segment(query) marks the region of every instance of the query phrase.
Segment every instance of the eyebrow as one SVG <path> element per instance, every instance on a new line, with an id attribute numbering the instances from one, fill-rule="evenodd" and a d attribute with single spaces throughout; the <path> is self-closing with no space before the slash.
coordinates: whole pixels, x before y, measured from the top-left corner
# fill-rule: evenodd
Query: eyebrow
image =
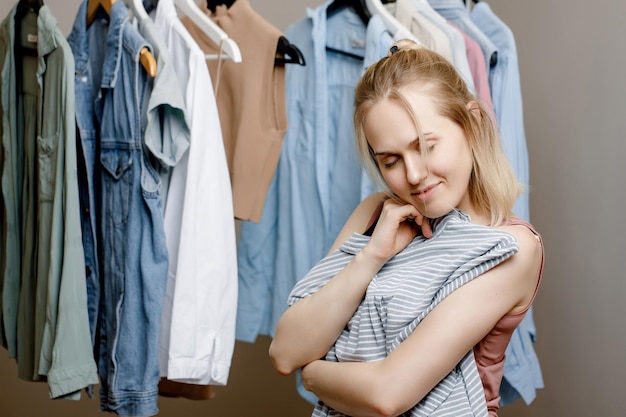
<path id="1" fill-rule="evenodd" d="M 397 154 L 397 152 L 389 151 L 382 151 L 380 152 L 374 152 L 375 157 L 376 156 L 384 156 L 393 155 Z M 410 142 L 409 147 L 412 147 L 419 143 L 419 138 L 416 138 L 416 139 Z M 433 132 L 425 132 L 422 136 L 426 139 L 427 136 L 433 135 Z"/>

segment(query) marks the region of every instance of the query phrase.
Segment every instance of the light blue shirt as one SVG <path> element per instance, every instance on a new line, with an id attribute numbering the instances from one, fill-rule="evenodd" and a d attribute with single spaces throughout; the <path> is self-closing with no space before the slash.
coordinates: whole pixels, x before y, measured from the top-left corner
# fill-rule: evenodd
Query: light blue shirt
<path id="1" fill-rule="evenodd" d="M 359 17 L 348 7 L 326 20 L 326 4 L 314 10 L 307 10 L 307 17 L 293 24 L 286 32 L 286 37 L 300 49 L 307 61 L 306 66 L 288 65 L 286 69 L 286 95 L 289 127 L 286 133 L 275 176 L 269 189 L 260 223 L 242 222 L 238 244 L 239 292 L 236 334 L 238 340 L 252 342 L 260 335 L 273 335 L 277 322 L 287 307 L 287 297 L 293 287 L 327 252 L 352 211 L 364 197 L 376 191 L 360 164 L 356 151 L 352 118 L 355 85 L 363 71 L 364 61 L 326 50 L 327 45 L 362 57 L 366 52 L 366 29 Z"/>
<path id="2" fill-rule="evenodd" d="M 471 15 L 472 20 L 498 48 L 498 59 L 496 64 L 488 68 L 489 80 L 494 110 L 500 129 L 504 151 L 513 167 L 519 181 L 523 184 L 527 185 L 529 181 L 528 154 L 525 135 L 520 79 L 515 40 L 512 32 L 507 25 L 494 14 L 488 4 L 480 1 L 473 9 Z M 516 215 L 525 220 L 529 221 L 529 208 L 528 193 L 524 193 L 518 199 L 513 209 Z"/>
<path id="3" fill-rule="evenodd" d="M 498 50 L 498 59 L 496 64 L 488 69 L 494 111 L 500 127 L 504 150 L 512 165 L 520 182 L 528 185 L 529 178 L 528 157 L 523 118 L 523 109 L 519 71 L 515 40 L 511 30 L 492 10 L 486 2 L 480 2 L 474 6 L 470 16 L 472 21 L 494 44 Z M 516 330 L 507 349 L 504 370 L 504 377 L 501 393 L 501 404 L 505 405 L 517 399 L 521 396 L 528 405 L 535 399 L 536 389 L 544 387 L 539 362 L 533 347 L 536 334 L 531 308 Z M 513 210 L 522 219 L 529 220 L 529 205 L 528 194 L 526 192 L 518 198 Z"/>
<path id="4" fill-rule="evenodd" d="M 361 166 L 356 153 L 352 119 L 354 90 L 366 64 L 374 62 L 384 55 L 391 44 L 391 36 L 383 43 L 380 36 L 371 39 L 359 17 L 348 7 L 339 11 L 327 20 L 326 12 L 329 2 L 313 10 L 307 9 L 307 17 L 293 24 L 285 33 L 291 42 L 297 45 L 307 60 L 305 67 L 291 65 L 286 67 L 286 92 L 289 125 L 275 176 L 269 189 L 260 223 L 243 222 L 238 243 L 239 295 L 236 334 L 238 340 L 253 342 L 258 335 L 273 335 L 277 322 L 286 309 L 288 295 L 298 280 L 305 276 L 313 265 L 325 256 L 348 217 L 363 198 L 377 190 Z M 297 389 L 301 396 L 314 405 L 318 397 L 304 389 L 298 372 Z M 366 58 L 361 60 L 325 50 L 327 46 Z"/>

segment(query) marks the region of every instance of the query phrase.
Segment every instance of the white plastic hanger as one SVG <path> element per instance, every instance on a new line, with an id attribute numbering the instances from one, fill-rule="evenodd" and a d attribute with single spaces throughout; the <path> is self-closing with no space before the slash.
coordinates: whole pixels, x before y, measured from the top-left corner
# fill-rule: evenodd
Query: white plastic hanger
<path id="1" fill-rule="evenodd" d="M 203 12 L 193 0 L 173 0 L 178 9 L 193 21 L 216 45 L 220 46 L 226 56 L 236 63 L 242 62 L 242 58 L 240 50 L 236 42 L 232 39 L 214 22 Z M 217 56 L 207 56 L 207 59 L 215 59 Z"/>
<path id="2" fill-rule="evenodd" d="M 366 0 L 366 5 L 370 13 L 380 15 L 386 27 L 391 33 L 394 39 L 410 39 L 421 45 L 422 43 L 405 27 L 393 16 L 387 10 L 380 0 Z"/>
<path id="3" fill-rule="evenodd" d="M 149 18 L 142 1 L 140 0 L 124 0 L 125 4 L 129 7 L 134 17 L 139 20 L 143 20 Z"/>
<path id="4" fill-rule="evenodd" d="M 427 0 L 413 0 L 420 4 L 422 8 L 426 9 L 434 15 L 440 16 L 436 11 L 430 4 Z M 445 20 L 442 16 L 443 21 L 445 21 Z"/>

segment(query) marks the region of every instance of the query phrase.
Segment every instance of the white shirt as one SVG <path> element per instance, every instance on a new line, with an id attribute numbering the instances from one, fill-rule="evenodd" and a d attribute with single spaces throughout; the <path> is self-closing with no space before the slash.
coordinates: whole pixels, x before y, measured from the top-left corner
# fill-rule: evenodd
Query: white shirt
<path id="1" fill-rule="evenodd" d="M 159 362 L 161 374 L 171 380 L 197 384 L 226 385 L 234 349 L 237 296 L 236 236 L 232 200 L 232 192 L 219 119 L 212 84 L 203 53 L 178 18 L 173 0 L 160 0 L 153 16 L 154 22 L 161 31 L 174 62 L 184 95 L 191 135 L 189 150 L 173 169 L 165 209 L 165 230 L 170 261 L 166 294 L 163 306 Z"/>

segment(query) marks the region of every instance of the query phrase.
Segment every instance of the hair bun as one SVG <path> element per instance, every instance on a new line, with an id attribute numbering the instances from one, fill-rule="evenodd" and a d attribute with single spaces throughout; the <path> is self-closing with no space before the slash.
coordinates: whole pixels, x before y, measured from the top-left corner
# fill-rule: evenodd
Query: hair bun
<path id="1" fill-rule="evenodd" d="M 421 47 L 418 43 L 410 39 L 401 39 L 393 43 L 389 50 L 388 57 L 400 51 L 411 50 L 415 50 Z"/>

